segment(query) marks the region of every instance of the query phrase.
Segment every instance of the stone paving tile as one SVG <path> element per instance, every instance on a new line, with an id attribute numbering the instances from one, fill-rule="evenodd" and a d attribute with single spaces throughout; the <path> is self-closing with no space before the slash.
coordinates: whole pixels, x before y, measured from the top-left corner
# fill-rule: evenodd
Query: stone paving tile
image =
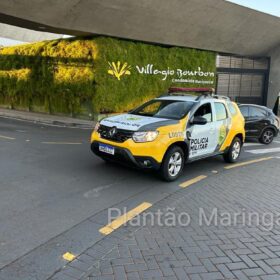
<path id="1" fill-rule="evenodd" d="M 276 225 L 271 231 L 264 226 L 254 222 L 249 226 L 244 225 L 240 217 L 233 226 L 199 224 L 199 213 L 201 206 L 208 217 L 216 207 L 219 213 L 250 213 L 254 210 L 260 214 L 269 212 L 277 214 L 280 209 L 280 196 L 279 161 L 273 160 L 263 163 L 229 171 L 211 176 L 206 181 L 198 183 L 188 189 L 183 189 L 154 205 L 148 210 L 155 213 L 159 208 L 166 212 L 169 206 L 178 215 L 183 212 L 189 213 L 192 223 L 187 227 L 173 226 L 173 227 L 153 225 L 149 219 L 144 226 L 133 229 L 132 225 L 127 225 L 107 236 L 56 274 L 51 280 L 66 279 L 79 279 L 83 280 L 96 279 L 129 279 L 172 279 L 216 280 L 220 279 L 233 280 L 249 279 L 254 280 L 280 280 L 280 227 Z"/>

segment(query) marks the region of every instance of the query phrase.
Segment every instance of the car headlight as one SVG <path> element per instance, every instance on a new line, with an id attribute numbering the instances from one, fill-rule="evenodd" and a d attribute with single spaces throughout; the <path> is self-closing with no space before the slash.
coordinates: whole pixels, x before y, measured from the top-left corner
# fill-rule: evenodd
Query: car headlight
<path id="1" fill-rule="evenodd" d="M 154 141 L 157 137 L 158 135 L 158 131 L 147 131 L 145 132 L 136 132 L 134 133 L 132 139 L 133 137 L 134 142 L 142 143 L 145 142 L 150 142 Z"/>
<path id="2" fill-rule="evenodd" d="M 99 126 L 100 128 L 100 124 L 101 123 L 97 122 L 94 129 L 94 132 L 98 132 Z"/>

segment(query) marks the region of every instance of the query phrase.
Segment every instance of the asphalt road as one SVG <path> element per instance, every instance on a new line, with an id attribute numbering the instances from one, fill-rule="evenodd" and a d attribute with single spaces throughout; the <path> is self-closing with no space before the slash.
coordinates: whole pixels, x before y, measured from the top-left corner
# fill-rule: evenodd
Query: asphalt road
<path id="1" fill-rule="evenodd" d="M 185 171 L 179 182 L 169 183 L 162 182 L 152 172 L 142 172 L 113 164 L 107 164 L 92 154 L 90 150 L 89 140 L 91 131 L 87 130 L 75 129 L 41 125 L 25 122 L 0 118 L 0 269 L 8 265 L 58 235 L 68 230 L 91 216 L 117 204 L 125 201 L 140 194 L 148 199 L 158 199 L 162 196 L 175 191 L 179 183 L 202 173 L 222 170 L 225 165 L 221 157 L 195 162 L 186 166 Z M 274 156 L 280 153 L 280 142 L 279 138 L 269 147 L 253 143 L 247 144 L 241 158 L 242 161 L 265 156 Z"/>

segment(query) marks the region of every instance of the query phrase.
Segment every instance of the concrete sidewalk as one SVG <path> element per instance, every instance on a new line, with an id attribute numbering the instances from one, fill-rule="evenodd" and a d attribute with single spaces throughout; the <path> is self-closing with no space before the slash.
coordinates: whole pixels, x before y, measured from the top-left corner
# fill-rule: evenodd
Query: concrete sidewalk
<path id="1" fill-rule="evenodd" d="M 42 124 L 61 126 L 68 127 L 76 128 L 91 129 L 94 127 L 95 123 L 94 121 L 85 120 L 68 117 L 38 113 L 22 111 L 13 110 L 5 109 L 0 108 L 0 117 L 2 117 L 14 119 L 27 121 Z"/>

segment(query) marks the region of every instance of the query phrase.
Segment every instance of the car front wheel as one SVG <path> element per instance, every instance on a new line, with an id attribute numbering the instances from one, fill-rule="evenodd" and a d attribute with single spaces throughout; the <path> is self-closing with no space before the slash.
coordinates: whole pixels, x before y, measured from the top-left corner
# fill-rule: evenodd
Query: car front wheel
<path id="1" fill-rule="evenodd" d="M 161 175 L 161 176 L 164 180 L 169 182 L 174 181 L 180 176 L 184 167 L 185 159 L 183 150 L 178 146 L 172 146 L 167 152 L 162 163 L 160 171 Z"/>
<path id="2" fill-rule="evenodd" d="M 262 134 L 259 140 L 260 143 L 268 145 L 268 144 L 272 143 L 274 138 L 274 134 L 273 130 L 269 129 L 266 129 Z"/>
<path id="3" fill-rule="evenodd" d="M 230 147 L 227 152 L 223 155 L 225 162 L 231 163 L 235 163 L 238 159 L 241 153 L 242 143 L 241 145 L 241 141 L 237 136 L 232 142 L 231 146 Z"/>

